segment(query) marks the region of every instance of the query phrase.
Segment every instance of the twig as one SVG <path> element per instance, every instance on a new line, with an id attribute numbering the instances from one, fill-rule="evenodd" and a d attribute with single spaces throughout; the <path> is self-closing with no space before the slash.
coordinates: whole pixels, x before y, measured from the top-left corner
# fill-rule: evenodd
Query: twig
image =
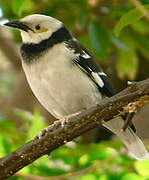
<path id="1" fill-rule="evenodd" d="M 11 153 L 7 156 L 1 159 L 0 160 L 0 180 L 3 180 L 11 176 L 24 167 L 28 165 L 40 157 L 44 155 L 49 155 L 52 151 L 86 132 L 111 119 L 120 114 L 120 112 L 127 112 L 127 108 L 124 109 L 124 107 L 127 107 L 129 103 L 132 103 L 135 108 L 140 108 L 149 102 L 149 78 L 145 80 L 136 83 L 135 88 L 131 87 L 127 88 L 121 92 L 110 98 L 106 98 L 102 101 L 101 101 L 97 107 L 93 107 L 73 117 L 70 117 L 66 123 L 62 127 L 61 121 L 57 121 L 48 128 L 48 132 L 47 130 L 40 139 L 34 139 L 15 151 Z M 129 107 L 128 110 L 129 113 Z"/>
<path id="2" fill-rule="evenodd" d="M 139 0 L 129 0 L 137 9 L 138 7 L 138 9 L 144 16 L 147 20 L 148 22 L 149 20 L 149 14 L 147 10 L 141 3 Z"/>

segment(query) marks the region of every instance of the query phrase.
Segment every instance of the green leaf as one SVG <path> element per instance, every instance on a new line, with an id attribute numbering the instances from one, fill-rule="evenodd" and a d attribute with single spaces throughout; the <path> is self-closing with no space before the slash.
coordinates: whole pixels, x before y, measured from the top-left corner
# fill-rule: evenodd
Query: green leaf
<path id="1" fill-rule="evenodd" d="M 131 37 L 126 34 L 124 34 L 122 38 L 123 40 L 123 41 L 128 48 L 127 50 L 119 50 L 118 53 L 119 54 L 117 62 L 117 68 L 118 76 L 121 78 L 128 78 L 133 81 L 136 76 L 138 68 L 138 59 L 136 53 L 136 46 L 134 41 Z"/>
<path id="2" fill-rule="evenodd" d="M 40 113 L 38 109 L 36 108 L 35 107 L 34 114 L 34 118 L 30 127 L 27 139 L 25 140 L 27 141 L 32 139 L 36 134 L 40 132 L 40 130 L 46 127 L 46 125 L 41 116 L 40 117 Z"/>
<path id="3" fill-rule="evenodd" d="M 10 147 L 12 147 L 10 142 L 11 141 L 6 138 L 4 136 L 2 140 L 2 145 L 5 151 L 5 154 L 9 154 L 11 152 L 12 148 Z"/>
<path id="4" fill-rule="evenodd" d="M 100 176 L 97 180 L 109 180 L 109 179 L 107 174 L 104 174 Z"/>
<path id="5" fill-rule="evenodd" d="M 79 158 L 78 162 L 81 166 L 86 164 L 89 160 L 89 155 L 87 154 L 85 154 Z"/>
<path id="6" fill-rule="evenodd" d="M 89 32 L 90 40 L 93 48 L 95 52 L 99 57 L 99 59 L 105 60 L 107 58 L 109 50 L 110 44 L 109 36 L 105 29 L 104 29 L 98 25 L 95 21 L 92 21 L 89 25 L 89 29 L 88 27 Z"/>
<path id="7" fill-rule="evenodd" d="M 22 12 L 22 11 L 25 7 L 26 3 L 28 0 L 13 0 L 12 8 L 15 14 L 20 16 Z"/>
<path id="8" fill-rule="evenodd" d="M 25 167 L 19 171 L 21 172 L 19 173 L 25 174 L 29 174 L 30 172 L 30 168 L 31 167 L 27 166 Z"/>
<path id="9" fill-rule="evenodd" d="M 0 156 L 4 156 L 10 153 L 12 149 L 12 145 L 9 139 L 5 137 L 5 136 L 1 134 L 0 137 L 0 147 L 1 145 L 0 152 Z"/>
<path id="10" fill-rule="evenodd" d="M 77 179 L 78 180 L 96 180 L 96 176 L 93 174 L 86 174 L 82 176 Z"/>
<path id="11" fill-rule="evenodd" d="M 142 35 L 144 35 L 148 33 L 148 28 L 145 28 L 149 25 L 145 24 L 147 23 L 141 20 L 140 20 L 132 24 L 131 25 L 132 29 L 133 29 L 137 32 Z"/>
<path id="12" fill-rule="evenodd" d="M 134 23 L 135 22 L 139 20 L 143 17 L 145 16 L 137 9 L 139 8 L 136 8 L 132 10 L 123 15 L 119 21 L 116 25 L 114 29 L 114 32 L 117 37 L 119 35 L 121 30 L 125 27 L 129 25 Z M 145 5 L 144 7 L 145 7 L 148 12 L 149 9 L 149 5 Z"/>
<path id="13" fill-rule="evenodd" d="M 146 180 L 144 178 L 134 173 L 129 173 L 125 175 L 120 179 L 123 180 Z"/>
<path id="14" fill-rule="evenodd" d="M 149 38 L 148 37 L 140 36 L 137 34 L 138 35 L 134 35 L 134 39 L 137 45 L 137 47 L 140 51 L 146 58 L 146 60 L 149 60 Z"/>
<path id="15" fill-rule="evenodd" d="M 137 161 L 136 161 L 134 165 L 136 170 L 137 171 L 139 175 L 144 176 L 148 176 L 149 178 L 149 160 L 145 160 L 141 162 Z"/>

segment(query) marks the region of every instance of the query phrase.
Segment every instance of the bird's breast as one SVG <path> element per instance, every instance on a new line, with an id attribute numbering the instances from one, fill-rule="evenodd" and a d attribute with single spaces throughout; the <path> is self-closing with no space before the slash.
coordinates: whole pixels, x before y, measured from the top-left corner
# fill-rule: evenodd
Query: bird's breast
<path id="1" fill-rule="evenodd" d="M 30 86 L 36 97 L 47 110 L 58 119 L 70 114 L 76 112 L 85 108 L 88 108 L 97 104 L 101 98 L 101 96 L 96 85 L 94 83 L 79 67 L 74 64 L 72 58 L 76 57 L 73 57 L 70 51 L 60 46 L 54 47 L 41 57 L 34 63 L 28 65 L 23 62 L 23 68 Z"/>

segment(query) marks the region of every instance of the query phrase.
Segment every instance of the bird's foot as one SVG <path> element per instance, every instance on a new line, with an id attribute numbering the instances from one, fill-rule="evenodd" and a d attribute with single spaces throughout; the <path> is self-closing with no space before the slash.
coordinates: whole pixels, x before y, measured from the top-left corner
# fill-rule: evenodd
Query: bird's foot
<path id="1" fill-rule="evenodd" d="M 68 115 L 64 117 L 60 120 L 61 122 L 61 126 L 64 127 L 69 121 L 69 119 L 74 117 L 78 115 L 84 111 L 85 110 L 80 110 L 82 111 L 79 111 L 75 113 Z"/>
<path id="2" fill-rule="evenodd" d="M 45 128 L 40 131 L 34 138 L 34 141 L 36 139 L 40 139 L 48 132 L 49 126 Z"/>

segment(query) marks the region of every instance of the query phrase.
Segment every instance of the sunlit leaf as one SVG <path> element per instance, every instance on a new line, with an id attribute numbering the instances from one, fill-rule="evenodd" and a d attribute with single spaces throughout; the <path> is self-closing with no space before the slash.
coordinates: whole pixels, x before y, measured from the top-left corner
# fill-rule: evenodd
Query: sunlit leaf
<path id="1" fill-rule="evenodd" d="M 26 138 L 27 141 L 30 140 L 36 135 L 40 132 L 40 130 L 46 127 L 46 125 L 42 118 L 42 116 L 40 114 L 39 110 L 36 108 L 35 107 L 34 114 L 34 118 L 31 125 L 29 130 L 27 140 Z"/>
<path id="2" fill-rule="evenodd" d="M 149 178 L 149 160 L 145 160 L 141 162 L 137 161 L 136 161 L 134 165 L 136 170 L 138 173 L 139 174 L 143 176 L 148 176 Z"/>
<path id="3" fill-rule="evenodd" d="M 90 39 L 93 49 L 95 52 L 99 57 L 99 59 L 105 60 L 107 58 L 109 50 L 110 42 L 108 34 L 105 29 L 104 29 L 94 21 L 92 21 L 89 25 L 89 29 L 88 27 Z"/>
<path id="4" fill-rule="evenodd" d="M 88 162 L 89 158 L 88 154 L 84 154 L 84 155 L 80 157 L 78 161 L 80 165 L 84 165 Z"/>
<path id="5" fill-rule="evenodd" d="M 144 35 L 148 33 L 148 28 L 146 28 L 147 26 L 146 22 L 145 22 L 141 20 L 137 21 L 135 23 L 131 24 L 131 27 L 137 32 L 138 32 L 142 35 Z"/>
<path id="6" fill-rule="evenodd" d="M 21 172 L 19 173 L 25 174 L 29 174 L 30 172 L 30 168 L 31 167 L 27 166 L 25 167 L 19 171 Z"/>
<path id="7" fill-rule="evenodd" d="M 131 24 L 132 24 L 137 21 L 143 17 L 144 17 L 144 14 L 138 10 L 138 8 L 134 9 L 130 11 L 123 15 L 119 21 L 116 25 L 114 29 L 114 32 L 116 36 L 118 36 L 121 30 L 125 27 Z M 145 10 L 149 10 L 149 5 L 148 5 L 143 6 L 147 9 Z"/>
<path id="8" fill-rule="evenodd" d="M 107 174 L 105 174 L 101 175 L 101 176 L 96 179 L 98 180 L 109 180 L 109 176 L 108 178 Z"/>
<path id="9" fill-rule="evenodd" d="M 82 176 L 78 178 L 76 179 L 78 180 L 96 180 L 96 176 L 93 174 L 86 174 Z"/>
<path id="10" fill-rule="evenodd" d="M 120 179 L 123 180 L 146 180 L 144 178 L 134 173 L 129 173 L 125 175 Z"/>

